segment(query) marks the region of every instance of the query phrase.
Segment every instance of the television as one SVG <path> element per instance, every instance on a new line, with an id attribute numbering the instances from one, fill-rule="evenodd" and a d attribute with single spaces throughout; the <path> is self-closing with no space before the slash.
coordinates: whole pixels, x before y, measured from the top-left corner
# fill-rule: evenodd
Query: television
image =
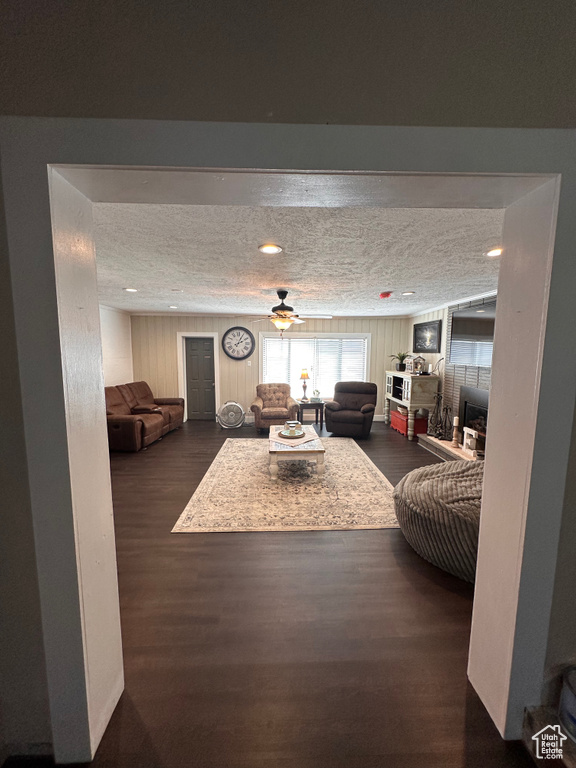
<path id="1" fill-rule="evenodd" d="M 449 362 L 454 365 L 465 365 L 483 367 L 491 367 L 492 359 L 496 305 L 496 299 L 483 304 L 452 312 L 452 318 L 450 348 Z"/>

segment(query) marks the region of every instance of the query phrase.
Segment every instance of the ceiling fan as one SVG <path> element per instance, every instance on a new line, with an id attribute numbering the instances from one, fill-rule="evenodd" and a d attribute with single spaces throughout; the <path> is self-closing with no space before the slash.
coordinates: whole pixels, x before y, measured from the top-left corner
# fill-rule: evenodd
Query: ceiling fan
<path id="1" fill-rule="evenodd" d="M 281 332 L 289 329 L 292 324 L 300 324 L 306 321 L 302 318 L 311 319 L 332 319 L 332 315 L 305 315 L 301 316 L 294 313 L 293 307 L 287 305 L 283 302 L 287 298 L 288 292 L 286 289 L 277 289 L 277 295 L 280 300 L 280 304 L 272 308 L 272 314 L 262 319 L 269 319 L 275 326 Z"/>

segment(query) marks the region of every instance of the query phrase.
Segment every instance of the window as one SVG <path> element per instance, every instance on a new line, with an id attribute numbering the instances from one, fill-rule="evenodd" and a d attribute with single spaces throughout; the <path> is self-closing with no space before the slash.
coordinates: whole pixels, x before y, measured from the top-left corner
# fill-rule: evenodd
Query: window
<path id="1" fill-rule="evenodd" d="M 297 337 L 262 336 L 262 379 L 264 383 L 275 382 L 284 382 L 290 385 L 293 396 L 298 397 L 302 396 L 302 383 L 300 376 L 303 369 L 307 369 L 309 374 L 307 394 L 309 398 L 314 390 L 318 389 L 322 397 L 333 397 L 335 383 L 339 381 L 365 381 L 367 374 L 368 347 L 370 334 L 355 334 L 338 336 L 331 334 L 319 334 L 312 338 L 300 333 Z"/>
<path id="2" fill-rule="evenodd" d="M 482 367 L 491 367 L 492 363 L 493 341 L 484 341 L 460 340 L 452 339 L 450 351 L 450 363 L 456 365 L 466 365 Z"/>

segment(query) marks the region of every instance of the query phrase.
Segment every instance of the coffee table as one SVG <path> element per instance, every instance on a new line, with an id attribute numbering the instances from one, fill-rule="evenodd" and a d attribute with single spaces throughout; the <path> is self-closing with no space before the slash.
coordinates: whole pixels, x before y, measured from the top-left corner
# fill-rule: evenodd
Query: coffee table
<path id="1" fill-rule="evenodd" d="M 286 460 L 303 459 L 307 459 L 316 456 L 317 473 L 320 478 L 323 475 L 325 470 L 324 461 L 325 450 L 320 439 L 318 438 L 313 426 L 304 424 L 303 429 L 307 435 L 315 435 L 317 439 L 295 446 L 269 440 L 269 470 L 272 481 L 276 481 L 278 474 L 278 461 L 282 459 Z M 284 428 L 283 425 L 274 425 L 270 427 L 271 432 L 271 436 Z"/>

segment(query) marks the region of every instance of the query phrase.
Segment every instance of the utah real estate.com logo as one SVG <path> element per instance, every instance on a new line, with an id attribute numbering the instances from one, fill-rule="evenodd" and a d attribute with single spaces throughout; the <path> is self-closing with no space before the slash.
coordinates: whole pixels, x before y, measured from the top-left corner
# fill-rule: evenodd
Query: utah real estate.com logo
<path id="1" fill-rule="evenodd" d="M 559 725 L 548 725 L 535 734 L 532 738 L 535 742 L 536 759 L 563 759 L 563 742 L 568 738 L 561 730 Z"/>

